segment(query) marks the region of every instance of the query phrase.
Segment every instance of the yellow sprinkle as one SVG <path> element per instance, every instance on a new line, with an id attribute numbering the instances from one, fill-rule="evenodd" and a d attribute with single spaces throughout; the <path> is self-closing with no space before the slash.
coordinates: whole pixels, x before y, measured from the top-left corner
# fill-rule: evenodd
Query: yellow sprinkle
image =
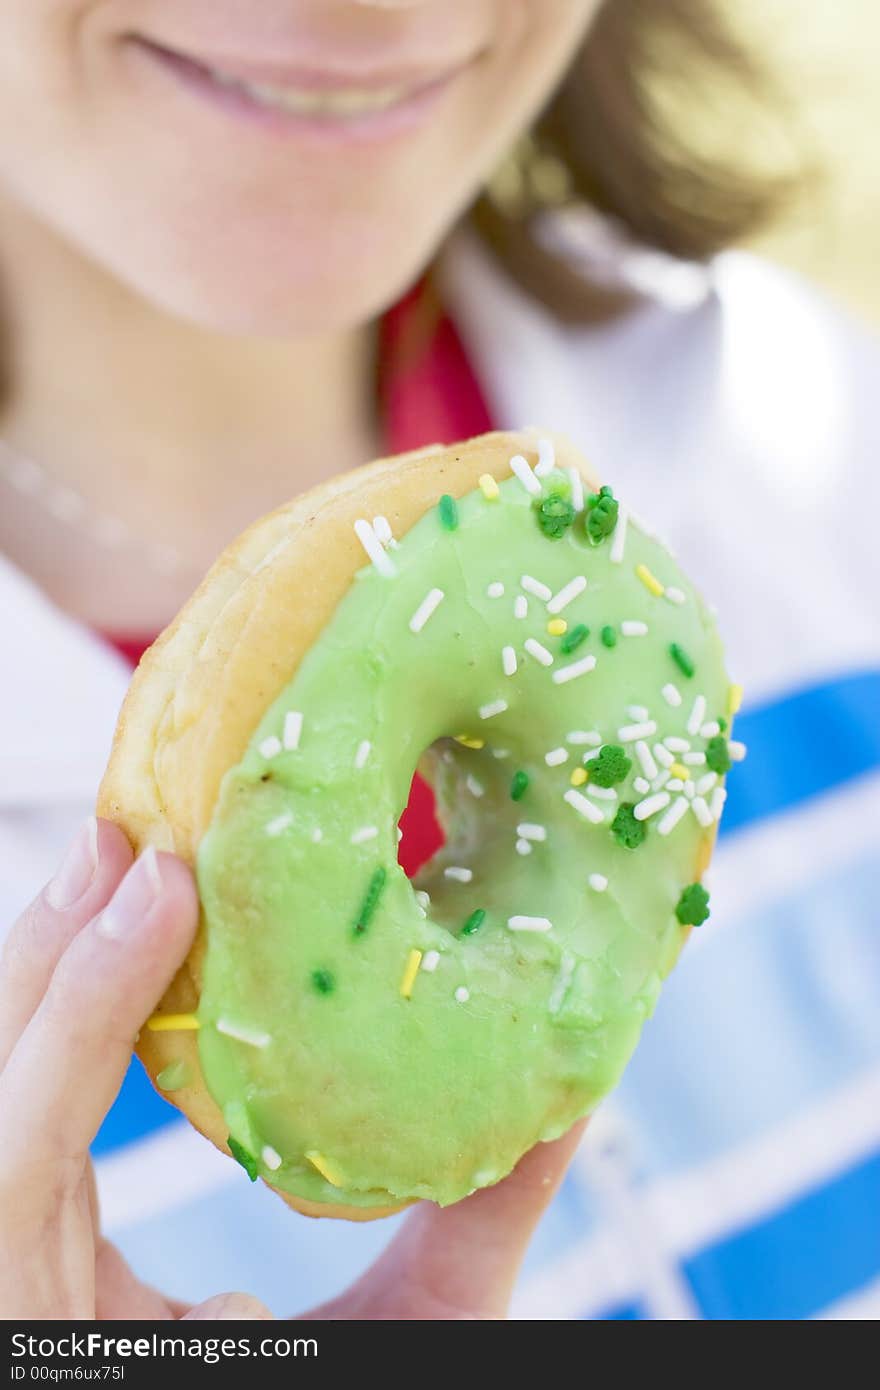
<path id="1" fill-rule="evenodd" d="M 489 501 L 497 500 L 499 493 L 498 483 L 491 474 L 486 473 L 480 476 L 479 480 L 479 486 L 485 499 Z"/>
<path id="2" fill-rule="evenodd" d="M 547 625 L 547 632 L 553 636 L 560 636 L 564 635 L 568 627 L 566 620 L 558 617 L 550 620 Z"/>
<path id="3" fill-rule="evenodd" d="M 336 1187 L 343 1187 L 344 1183 L 341 1177 L 328 1163 L 325 1157 L 317 1151 L 307 1151 L 304 1156 L 327 1182 Z"/>
<path id="4" fill-rule="evenodd" d="M 472 737 L 466 734 L 461 734 L 454 737 L 454 741 L 467 748 L 479 750 L 485 747 L 485 740 L 478 738 Z"/>
<path id="5" fill-rule="evenodd" d="M 151 1031 L 170 1031 L 199 1030 L 200 1024 L 197 1014 L 189 1013 L 176 1014 L 155 1015 L 148 1019 L 146 1025 L 147 1029 Z"/>
<path id="6" fill-rule="evenodd" d="M 669 772 L 675 777 L 685 781 L 690 777 L 689 769 L 681 763 L 676 761 L 670 767 Z"/>
<path id="7" fill-rule="evenodd" d="M 730 685 L 728 693 L 728 714 L 731 716 L 735 715 L 740 709 L 743 701 L 743 686 L 737 682 Z"/>
<path id="8" fill-rule="evenodd" d="M 635 571 L 637 576 L 653 596 L 662 596 L 665 591 L 664 587 L 648 568 L 645 564 L 641 563 L 636 566 Z"/>
<path id="9" fill-rule="evenodd" d="M 411 996 L 412 989 L 422 958 L 422 952 L 417 949 L 410 949 L 400 986 L 400 995 L 408 1000 Z"/>
<path id="10" fill-rule="evenodd" d="M 583 767 L 578 767 L 573 770 L 570 779 L 571 785 L 577 787 L 584 785 L 588 779 L 588 771 Z"/>

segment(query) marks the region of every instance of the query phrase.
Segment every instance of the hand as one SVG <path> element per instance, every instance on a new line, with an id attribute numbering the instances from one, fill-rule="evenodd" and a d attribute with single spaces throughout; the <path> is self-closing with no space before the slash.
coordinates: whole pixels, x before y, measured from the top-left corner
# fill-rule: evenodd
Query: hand
<path id="1" fill-rule="evenodd" d="M 176 1303 L 142 1283 L 102 1234 L 88 1149 L 123 1080 L 134 1039 L 191 947 L 199 913 L 191 871 L 175 857 L 147 850 L 135 863 L 124 835 L 108 822 L 90 820 L 79 831 L 55 877 L 13 927 L 0 958 L 0 1176 L 0 1318 L 85 1319 L 270 1318 L 269 1310 L 248 1294 L 221 1294 L 194 1308 Z M 409 1214 L 396 1238 L 371 1269 L 344 1294 L 306 1316 L 342 1319 L 454 1319 L 503 1317 L 528 1239 L 563 1175 L 583 1128 L 579 1126 L 562 1140 L 535 1148 L 508 1179 L 448 1209 L 422 1204 Z"/>

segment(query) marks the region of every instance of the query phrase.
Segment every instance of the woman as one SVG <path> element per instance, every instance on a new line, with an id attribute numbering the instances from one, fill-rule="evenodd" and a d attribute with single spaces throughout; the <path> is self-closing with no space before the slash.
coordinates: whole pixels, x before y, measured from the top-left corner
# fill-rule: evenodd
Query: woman
<path id="1" fill-rule="evenodd" d="M 1 694 L 3 905 L 11 922 L 95 791 L 126 672 L 108 644 L 132 656 L 167 622 L 223 544 L 252 518 L 323 477 L 385 451 L 534 419 L 582 438 L 604 473 L 673 539 L 723 611 L 735 669 L 759 698 L 747 725 L 752 761 L 725 819 L 741 832 L 719 854 L 718 923 L 684 964 L 620 1093 L 545 1229 L 555 1260 L 532 1277 L 530 1310 L 541 1315 L 802 1316 L 867 1285 L 880 1267 L 857 1242 L 879 1107 L 866 1105 L 877 1075 L 876 963 L 863 949 L 879 854 L 866 799 L 877 762 L 878 639 L 866 599 L 874 549 L 850 502 L 875 500 L 877 350 L 799 284 L 739 257 L 709 259 L 773 209 L 783 185 L 758 185 L 674 138 L 645 78 L 645 67 L 684 64 L 690 47 L 745 89 L 751 79 L 695 0 L 451 0 L 9 0 L 0 24 L 0 240 L 5 322 L 0 598 L 12 641 Z M 87 1150 L 123 1078 L 132 1037 L 187 951 L 196 920 L 192 882 L 180 863 L 136 864 L 113 826 L 85 822 L 44 890 L 10 929 L 0 981 L 0 1220 L 9 1257 L 0 1272 L 0 1311 L 6 1316 L 178 1316 L 184 1307 L 142 1283 L 99 1232 Z M 363 1262 L 387 1232 L 297 1226 L 280 1208 L 250 1203 L 130 1079 L 96 1143 L 105 1208 L 140 1269 L 167 1277 L 243 1274 L 281 1309 Z M 417 1210 L 368 1274 L 320 1315 L 395 1317 L 502 1316 L 523 1249 L 576 1144 L 572 1136 L 532 1153 L 506 1183 L 448 1211 Z M 781 1294 L 768 1272 L 793 1261 L 771 1217 L 807 1198 L 834 1209 L 836 1283 L 819 1244 Z M 535 142 L 455 236 L 449 236 L 517 137 L 537 120 Z M 252 1296 L 209 1297 L 190 1317 L 267 1316 Z M 773 815 L 776 852 L 768 865 L 759 822 Z M 616 217 L 598 237 L 586 201 Z M 833 912 L 836 955 L 821 954 Z"/>

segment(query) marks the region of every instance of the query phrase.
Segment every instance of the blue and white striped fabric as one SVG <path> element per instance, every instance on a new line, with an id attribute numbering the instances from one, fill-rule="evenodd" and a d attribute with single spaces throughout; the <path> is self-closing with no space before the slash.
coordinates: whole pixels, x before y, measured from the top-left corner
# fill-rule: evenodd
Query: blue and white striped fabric
<path id="1" fill-rule="evenodd" d="M 880 1311 L 880 637 L 876 611 L 880 356 L 873 341 L 796 281 L 741 257 L 723 259 L 683 303 L 652 302 L 610 328 L 575 333 L 552 325 L 464 244 L 447 270 L 447 293 L 501 425 L 546 421 L 584 442 L 620 494 L 657 525 L 719 607 L 734 677 L 746 685 L 747 703 L 735 729 L 750 751 L 731 776 L 719 847 L 710 873 L 713 917 L 691 937 L 620 1088 L 594 1119 L 564 1187 L 537 1234 L 515 1299 L 516 1317 L 774 1319 L 876 1316 Z M 207 1145 L 155 1094 L 134 1062 L 122 1094 L 94 1144 L 105 1222 L 139 1273 L 178 1296 L 201 1298 L 221 1288 L 248 1288 L 280 1313 L 299 1310 L 339 1290 L 387 1242 L 396 1221 L 360 1226 L 297 1218 Z"/>

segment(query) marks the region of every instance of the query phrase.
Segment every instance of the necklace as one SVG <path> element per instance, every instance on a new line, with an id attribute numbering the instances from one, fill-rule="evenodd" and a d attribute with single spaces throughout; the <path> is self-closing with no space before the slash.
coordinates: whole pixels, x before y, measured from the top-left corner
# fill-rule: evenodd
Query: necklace
<path id="1" fill-rule="evenodd" d="M 60 524 L 75 529 L 105 552 L 141 556 L 153 573 L 166 579 L 195 575 L 198 569 L 175 548 L 164 543 L 145 540 L 134 533 L 126 522 L 116 516 L 95 510 L 80 493 L 71 487 L 57 483 L 44 467 L 31 458 L 19 453 L 0 439 L 0 475 L 12 489 L 29 499 Z"/>

